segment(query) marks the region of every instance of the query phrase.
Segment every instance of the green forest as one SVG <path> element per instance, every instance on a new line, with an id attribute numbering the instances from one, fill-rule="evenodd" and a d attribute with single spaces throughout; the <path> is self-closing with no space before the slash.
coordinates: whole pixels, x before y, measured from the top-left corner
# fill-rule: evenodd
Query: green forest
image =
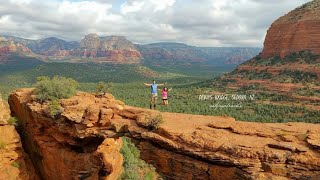
<path id="1" fill-rule="evenodd" d="M 217 85 L 213 85 L 212 80 L 222 74 L 232 71 L 232 67 L 224 67 L 224 68 L 213 66 L 203 67 L 198 64 L 181 65 L 181 64 L 148 61 L 143 64 L 135 65 L 113 64 L 101 64 L 85 63 L 81 64 L 65 63 L 46 63 L 25 59 L 23 64 L 18 66 L 14 63 L 4 66 L 0 65 L 0 92 L 5 100 L 13 89 L 24 87 L 33 87 L 38 76 L 47 76 L 52 77 L 56 75 L 62 76 L 73 79 L 79 82 L 79 90 L 90 92 L 94 92 L 98 82 L 112 83 L 111 93 L 118 99 L 124 102 L 128 105 L 147 108 L 149 107 L 150 97 L 150 89 L 142 84 L 145 83 L 151 83 L 154 78 L 159 83 L 167 82 L 167 86 L 173 90 L 169 92 L 169 106 L 161 106 L 161 96 L 158 100 L 158 110 L 162 111 L 195 114 L 208 115 L 229 116 L 241 121 L 270 122 L 305 122 L 316 123 L 320 122 L 320 112 L 308 109 L 304 106 L 296 106 L 288 104 L 284 105 L 264 104 L 258 103 L 262 100 L 271 99 L 276 101 L 280 101 L 288 97 L 282 95 L 269 93 L 262 91 L 251 91 L 254 90 L 259 90 L 259 86 L 251 87 L 244 87 L 238 90 L 232 90 L 225 88 L 224 84 Z M 255 98 L 253 101 L 230 100 L 199 100 L 199 96 L 209 94 L 212 92 L 224 92 L 230 95 L 234 94 L 249 95 L 254 94 Z M 302 89 L 299 93 L 307 93 L 307 91 Z M 236 107 L 215 107 L 217 106 L 238 106 Z"/>

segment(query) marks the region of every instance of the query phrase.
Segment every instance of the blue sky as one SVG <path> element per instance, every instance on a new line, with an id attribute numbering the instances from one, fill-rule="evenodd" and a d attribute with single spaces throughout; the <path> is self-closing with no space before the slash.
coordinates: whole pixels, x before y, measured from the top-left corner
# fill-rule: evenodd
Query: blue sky
<path id="1" fill-rule="evenodd" d="M 121 6 L 125 1 L 126 0 L 118 0 L 114 2 L 113 5 L 113 9 L 119 11 Z"/>
<path id="2" fill-rule="evenodd" d="M 225 46 L 262 47 L 266 32 L 274 20 L 287 13 L 291 10 L 309 1 L 307 0 L 85 0 L 80 1 L 72 0 L 50 0 L 46 1 L 28 0 L 0 0 L 0 33 L 34 39 L 49 37 L 53 36 L 67 40 L 80 40 L 87 34 L 92 33 L 96 33 L 102 36 L 111 35 L 121 35 L 136 43 L 144 44 L 158 42 L 180 42 L 198 46 Z"/>

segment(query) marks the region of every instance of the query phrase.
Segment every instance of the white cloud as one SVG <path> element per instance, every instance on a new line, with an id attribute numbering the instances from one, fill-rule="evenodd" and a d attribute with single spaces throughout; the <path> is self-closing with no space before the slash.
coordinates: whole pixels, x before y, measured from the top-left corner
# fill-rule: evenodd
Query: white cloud
<path id="1" fill-rule="evenodd" d="M 115 0 L 84 0 L 86 1 L 58 0 L 39 1 L 33 0 L 0 0 L 0 33 L 21 36 L 27 38 L 40 38 L 53 36 L 69 40 L 80 40 L 85 34 L 92 33 L 98 33 L 101 35 L 125 35 L 128 39 L 138 43 L 149 43 L 163 41 L 174 41 L 188 43 L 192 45 L 205 46 L 262 46 L 264 37 L 267 30 L 273 21 L 308 0 L 223 0 L 132 0 L 120 1 L 122 4 Z"/>
<path id="2" fill-rule="evenodd" d="M 137 12 L 141 10 L 145 3 L 146 2 L 140 1 L 126 1 L 125 3 L 121 5 L 121 13 L 124 14 Z"/>
<path id="3" fill-rule="evenodd" d="M 24 4 L 32 2 L 32 0 L 10 0 L 10 2 L 22 4 Z"/>
<path id="4" fill-rule="evenodd" d="M 154 6 L 155 4 L 154 12 L 165 10 L 167 8 L 175 4 L 176 1 L 174 0 L 150 0 L 150 1 Z"/>
<path id="5" fill-rule="evenodd" d="M 72 2 L 68 1 L 63 1 L 62 3 L 58 5 L 57 11 L 58 15 L 65 17 L 65 18 L 69 18 L 69 17 L 78 19 L 90 21 L 94 22 L 98 22 L 104 19 L 104 18 L 108 18 L 108 11 L 112 8 L 112 4 L 105 4 L 97 2 L 91 1 Z"/>

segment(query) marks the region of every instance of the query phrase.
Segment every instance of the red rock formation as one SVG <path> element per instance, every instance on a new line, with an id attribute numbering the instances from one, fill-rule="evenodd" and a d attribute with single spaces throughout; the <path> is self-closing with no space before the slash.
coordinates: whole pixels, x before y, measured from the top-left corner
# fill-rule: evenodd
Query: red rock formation
<path id="1" fill-rule="evenodd" d="M 109 177 L 118 177 L 120 164 L 117 147 L 106 149 L 105 143 L 114 146 L 118 145 L 116 137 L 126 135 L 138 140 L 142 158 L 156 167 L 158 172 L 169 179 L 230 179 L 283 179 L 320 178 L 320 156 L 319 152 L 320 144 L 319 139 L 320 125 L 301 123 L 270 124 L 243 122 L 238 122 L 231 118 L 225 117 L 216 117 L 170 113 L 160 113 L 164 121 L 157 130 L 153 131 L 146 129 L 148 117 L 156 115 L 160 112 L 126 106 L 122 102 L 115 100 L 110 94 L 103 97 L 96 97 L 91 94 L 80 92 L 70 99 L 60 100 L 64 111 L 60 117 L 53 119 L 48 115 L 46 104 L 39 104 L 33 100 L 32 89 L 20 89 L 11 94 L 9 101 L 12 113 L 21 119 L 22 126 L 28 146 L 28 150 L 34 162 L 42 174 L 43 179 L 59 179 L 63 174 L 65 179 L 82 178 L 92 179 Z"/>
<path id="2" fill-rule="evenodd" d="M 31 53 L 31 50 L 24 46 L 20 44 L 16 43 L 12 42 L 14 41 L 9 41 L 4 38 L 1 38 L 0 41 L 0 56 L 2 55 L 6 55 L 12 53 Z"/>
<path id="3" fill-rule="evenodd" d="M 83 58 L 93 58 L 93 61 L 101 62 L 105 61 L 106 62 L 118 62 L 135 63 L 139 62 L 141 58 L 141 55 L 139 51 L 133 50 L 88 50 L 84 49 L 86 50 L 76 50 L 72 52 L 69 52 L 73 55 L 71 56 L 80 56 Z"/>
<path id="4" fill-rule="evenodd" d="M 297 107 L 301 107 L 303 100 L 308 101 L 307 108 L 315 109 L 319 109 L 318 98 L 316 94 L 315 95 L 304 93 L 301 97 L 297 96 L 303 89 L 307 89 L 311 92 L 316 92 L 320 85 L 320 23 L 320 0 L 315 0 L 295 9 L 286 15 L 280 18 L 273 23 L 268 31 L 264 44 L 263 52 L 258 56 L 240 65 L 232 72 L 220 78 L 225 82 L 225 86 L 235 89 L 244 88 L 255 86 L 254 91 L 259 92 L 276 93 L 281 96 L 286 97 L 291 100 L 281 100 L 283 104 L 295 102 Z M 273 104 L 280 100 L 271 100 Z M 222 81 L 214 84 L 218 86 Z"/>
<path id="5" fill-rule="evenodd" d="M 24 146 L 27 152 L 30 156 L 41 177 L 48 180 L 65 179 L 112 179 L 121 175 L 122 157 L 120 153 L 121 143 L 121 139 L 116 138 L 112 139 L 107 139 L 95 135 L 81 136 L 77 131 L 81 132 L 84 127 L 73 123 L 64 117 L 58 120 L 52 119 L 46 115 L 47 112 L 43 111 L 42 106 L 34 102 L 30 102 L 30 96 L 32 92 L 30 89 L 25 91 L 19 91 L 12 95 L 9 102 L 11 105 L 11 112 L 17 116 L 21 121 L 21 125 L 23 128 L 22 134 Z M 89 119 L 96 115 L 88 109 L 86 117 Z M 69 113 L 68 116 L 71 120 L 73 116 L 83 116 L 79 113 Z M 72 106 L 73 101 L 67 101 L 65 105 Z"/>
<path id="6" fill-rule="evenodd" d="M 282 58 L 289 54 L 293 52 L 298 52 L 304 50 L 311 50 L 313 53 L 320 54 L 320 4 L 319 0 L 314 0 L 292 11 L 286 15 L 280 18 L 273 23 L 268 31 L 264 44 L 264 48 L 262 53 L 262 57 L 265 58 L 273 56 L 279 56 Z"/>
<path id="7" fill-rule="evenodd" d="M 77 57 L 88 58 L 92 58 L 98 62 L 113 62 L 136 63 L 140 61 L 141 57 L 140 52 L 136 49 L 134 44 L 126 39 L 125 37 L 119 36 L 115 36 L 99 37 L 95 34 L 90 34 L 85 36 L 85 37 L 80 43 L 80 48 L 71 51 L 71 55 Z"/>
<path id="8" fill-rule="evenodd" d="M 8 107 L 5 106 L 3 101 L 0 98 L 0 179 L 7 180 L 7 179 L 26 180 L 35 180 L 39 179 L 35 172 L 35 170 L 30 160 L 23 150 L 19 135 L 16 131 L 14 126 L 7 123 L 10 117 L 10 113 Z"/>

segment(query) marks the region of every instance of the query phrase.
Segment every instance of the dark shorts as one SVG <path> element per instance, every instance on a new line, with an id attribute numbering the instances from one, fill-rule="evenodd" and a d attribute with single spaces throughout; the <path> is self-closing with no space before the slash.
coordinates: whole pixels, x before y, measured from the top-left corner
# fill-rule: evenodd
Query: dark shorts
<path id="1" fill-rule="evenodd" d="M 164 100 L 169 100 L 167 99 L 161 99 Z"/>

